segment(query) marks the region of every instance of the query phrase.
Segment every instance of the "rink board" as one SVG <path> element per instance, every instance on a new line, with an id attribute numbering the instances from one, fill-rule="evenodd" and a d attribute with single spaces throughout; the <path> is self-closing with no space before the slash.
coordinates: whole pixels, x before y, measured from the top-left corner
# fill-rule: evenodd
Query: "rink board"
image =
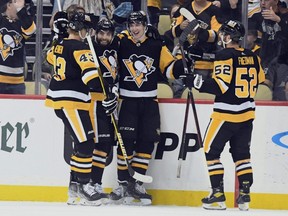
<path id="1" fill-rule="evenodd" d="M 16 200 L 35 201 L 64 202 L 67 198 L 67 187 L 69 176 L 68 158 L 70 153 L 67 143 L 62 122 L 57 118 L 52 110 L 45 107 L 43 98 L 38 97 L 34 98 L 0 98 L 1 116 L 0 122 L 1 134 L 0 167 L 1 172 L 0 185 L 0 200 Z M 201 197 L 208 195 L 209 189 L 208 173 L 204 159 L 203 149 L 199 149 L 195 140 L 196 133 L 193 115 L 190 109 L 187 134 L 190 139 L 186 160 L 182 161 L 181 177 L 176 178 L 185 108 L 185 100 L 160 100 L 161 124 L 161 142 L 155 148 L 148 174 L 154 177 L 153 183 L 144 185 L 153 196 L 153 205 L 201 206 Z M 288 209 L 288 189 L 287 185 L 288 171 L 288 128 L 287 124 L 288 116 L 288 103 L 261 102 L 257 104 L 256 119 L 254 123 L 254 128 L 251 145 L 252 159 L 254 174 L 254 183 L 251 189 L 251 208 L 272 209 Z M 235 176 L 234 167 L 227 145 L 221 159 L 225 169 L 225 189 L 228 207 L 234 207 Z M 203 101 L 197 101 L 196 106 L 202 137 L 205 132 L 213 106 L 211 102 Z M 104 172 L 103 185 L 108 192 L 117 185 L 115 150 L 113 159 Z"/>

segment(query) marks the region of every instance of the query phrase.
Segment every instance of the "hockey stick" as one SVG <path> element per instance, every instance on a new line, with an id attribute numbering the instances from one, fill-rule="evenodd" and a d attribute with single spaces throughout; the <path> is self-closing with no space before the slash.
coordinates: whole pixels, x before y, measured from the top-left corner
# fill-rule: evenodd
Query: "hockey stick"
<path id="1" fill-rule="evenodd" d="M 187 9 L 183 7 L 179 9 L 179 11 L 181 15 L 185 17 L 185 18 L 191 22 L 192 21 L 196 19 L 192 13 Z"/>
<path id="2" fill-rule="evenodd" d="M 178 162 L 177 173 L 177 178 L 180 178 L 181 173 L 182 163 L 184 157 L 186 138 L 186 134 L 188 118 L 189 110 L 189 103 L 191 102 L 197 133 L 197 137 L 200 147 L 202 147 L 203 146 L 202 141 L 198 118 L 194 99 L 192 91 L 192 86 L 187 86 L 188 88 L 188 93 L 186 103 L 186 107 L 184 121 L 183 129 L 182 133 L 182 137 L 179 156 Z M 184 30 L 181 34 L 179 38 L 179 43 L 181 51 L 183 65 L 184 67 L 184 73 L 187 74 L 191 73 L 188 68 L 187 63 L 185 59 L 184 49 L 183 46 L 185 41 L 186 41 L 188 34 L 192 33 L 196 33 L 199 28 L 198 20 L 194 19 L 193 19 Z M 194 61 L 193 64 L 194 66 Z"/>
<path id="3" fill-rule="evenodd" d="M 154 180 L 153 179 L 151 176 L 145 175 L 139 173 L 134 170 L 129 162 L 129 161 L 125 147 L 123 141 L 121 134 L 120 134 L 118 126 L 116 122 L 114 113 L 111 114 L 111 119 L 117 138 L 121 150 L 126 164 L 128 169 L 129 174 L 135 179 L 142 182 L 146 183 L 150 183 Z M 89 33 L 86 37 L 90 49 L 92 53 L 93 58 L 95 63 L 95 65 L 98 70 L 99 77 L 104 96 L 108 95 L 105 89 L 104 80 L 101 72 L 100 67 L 95 50 L 93 46 L 93 45 L 90 34 Z"/>

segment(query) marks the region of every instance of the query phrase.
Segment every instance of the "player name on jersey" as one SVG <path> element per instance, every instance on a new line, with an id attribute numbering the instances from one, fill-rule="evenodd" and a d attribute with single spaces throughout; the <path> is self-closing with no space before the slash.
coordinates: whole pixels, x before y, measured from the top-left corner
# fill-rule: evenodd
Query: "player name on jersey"
<path id="1" fill-rule="evenodd" d="M 254 65 L 254 58 L 252 56 L 248 57 L 244 56 L 246 57 L 238 57 L 238 61 L 239 65 Z"/>

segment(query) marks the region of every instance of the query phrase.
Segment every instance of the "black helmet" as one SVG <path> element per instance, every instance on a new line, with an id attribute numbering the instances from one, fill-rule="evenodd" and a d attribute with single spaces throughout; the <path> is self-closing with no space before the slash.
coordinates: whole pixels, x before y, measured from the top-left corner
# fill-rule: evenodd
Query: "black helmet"
<path id="1" fill-rule="evenodd" d="M 114 35 L 115 28 L 113 24 L 110 20 L 104 18 L 102 19 L 97 23 L 96 28 L 96 33 L 97 33 L 102 30 L 103 31 L 108 31 L 112 32 L 112 35 Z"/>
<path id="2" fill-rule="evenodd" d="M 69 20 L 69 25 L 68 23 L 69 28 L 70 28 L 75 31 L 79 31 L 83 29 L 88 29 L 89 27 L 89 22 L 85 20 L 85 14 L 81 12 L 76 12 L 72 13 Z"/>
<path id="3" fill-rule="evenodd" d="M 242 40 L 245 35 L 245 29 L 244 27 L 239 21 L 235 20 L 226 20 L 222 25 L 219 30 L 219 32 L 224 32 L 222 33 L 230 35 L 231 39 L 236 42 L 238 42 Z"/>
<path id="4" fill-rule="evenodd" d="M 145 13 L 146 12 L 140 11 L 134 11 L 136 12 L 132 12 L 129 16 L 127 22 L 128 20 L 128 25 L 130 25 L 132 23 L 140 23 L 144 25 L 145 27 L 147 24 L 147 17 Z"/>

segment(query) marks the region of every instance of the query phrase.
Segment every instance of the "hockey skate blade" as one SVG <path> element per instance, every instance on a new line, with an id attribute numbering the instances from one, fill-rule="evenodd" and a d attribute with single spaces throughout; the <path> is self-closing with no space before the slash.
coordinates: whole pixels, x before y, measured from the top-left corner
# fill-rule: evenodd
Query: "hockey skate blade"
<path id="1" fill-rule="evenodd" d="M 248 211 L 249 209 L 249 202 L 245 202 L 241 204 L 238 204 L 238 207 L 240 211 Z"/>
<path id="2" fill-rule="evenodd" d="M 108 197 L 106 198 L 101 198 L 101 203 L 104 205 L 108 205 L 110 203 L 110 199 Z"/>
<path id="3" fill-rule="evenodd" d="M 202 207 L 207 210 L 226 210 L 226 206 L 225 202 L 215 202 L 217 203 L 206 204 L 208 203 L 203 203 Z"/>
<path id="4" fill-rule="evenodd" d="M 147 206 L 152 205 L 152 203 L 151 199 L 136 199 L 133 197 L 125 197 L 123 201 L 123 204 L 127 205 L 142 206 Z"/>
<path id="5" fill-rule="evenodd" d="M 120 205 L 124 204 L 124 198 L 120 198 L 122 199 L 115 200 L 109 199 L 108 205 L 112 204 L 113 205 Z"/>
<path id="6" fill-rule="evenodd" d="M 79 205 L 86 206 L 100 206 L 102 203 L 101 199 L 93 201 L 89 201 L 86 199 L 81 198 L 79 203 L 81 204 Z"/>
<path id="7" fill-rule="evenodd" d="M 69 197 L 66 203 L 68 204 L 66 205 L 79 205 L 80 203 L 80 198 L 78 197 Z"/>

